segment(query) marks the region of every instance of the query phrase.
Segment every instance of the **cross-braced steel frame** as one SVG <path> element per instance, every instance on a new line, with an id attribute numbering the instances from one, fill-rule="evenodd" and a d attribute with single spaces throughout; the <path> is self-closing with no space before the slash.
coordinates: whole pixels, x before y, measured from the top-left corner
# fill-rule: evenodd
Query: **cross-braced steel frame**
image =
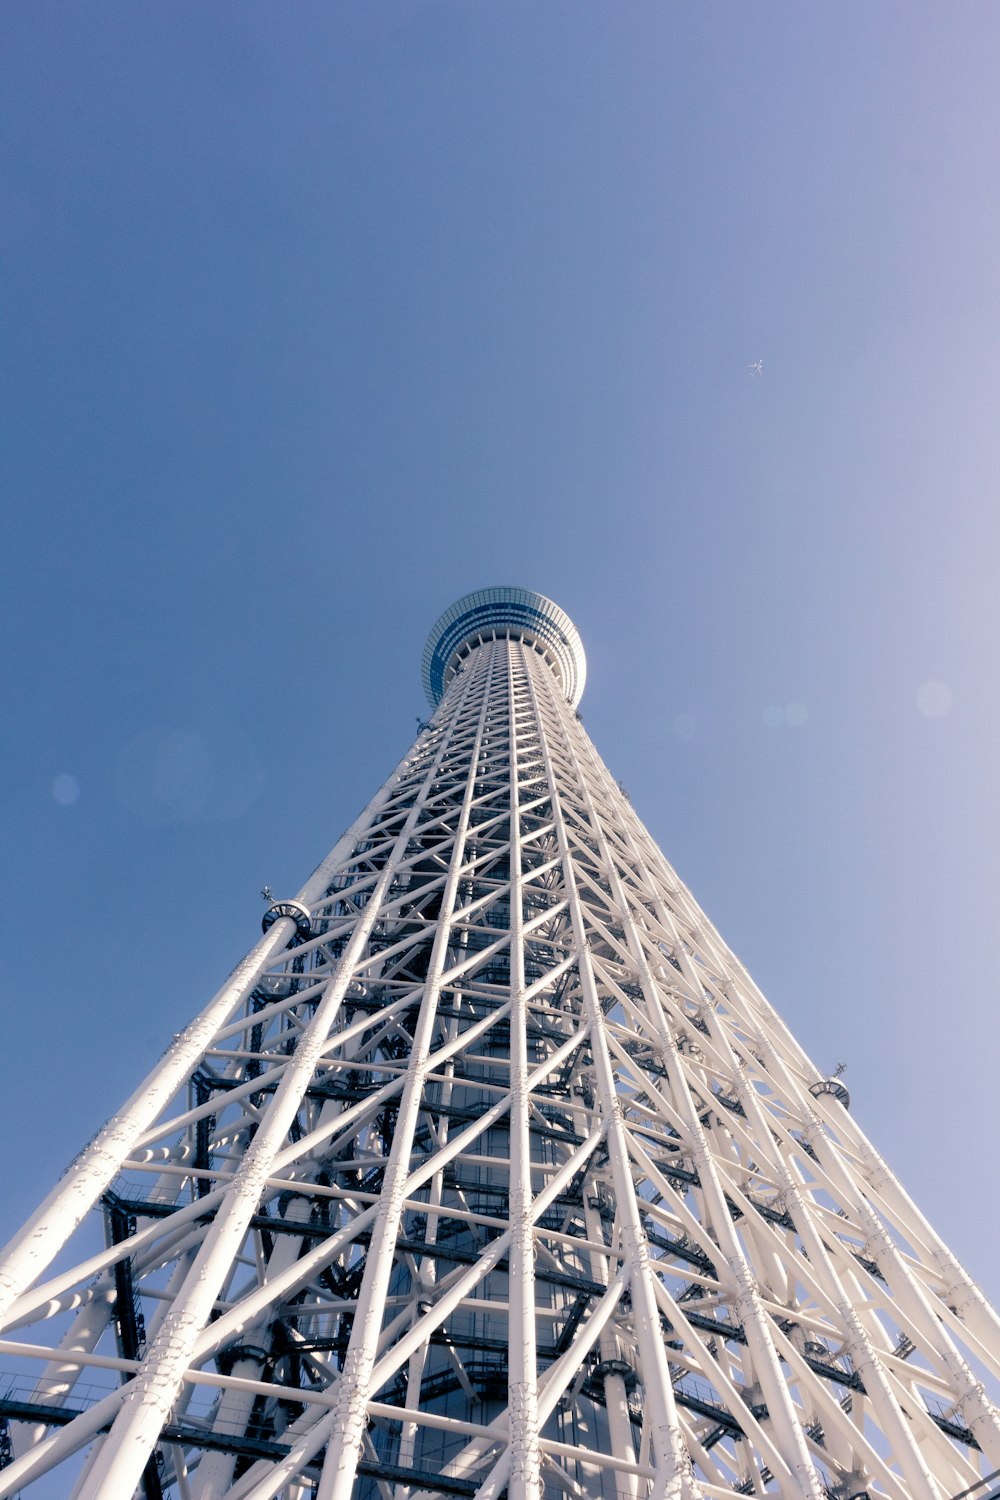
<path id="1" fill-rule="evenodd" d="M 1000 1326 L 994 1312 L 854 1123 L 838 1080 L 823 1080 L 659 852 L 593 748 L 575 712 L 584 660 L 570 622 L 539 596 L 500 590 L 445 615 L 429 690 L 442 700 L 409 754 L 294 900 L 272 906 L 263 937 L 197 1019 L 177 1035 L 141 1087 L 77 1158 L 0 1263 L 0 1498 L 38 1491 L 94 1500 L 140 1495 L 188 1500 L 429 1500 L 435 1496 L 491 1500 L 674 1500 L 741 1495 L 937 1500 L 993 1493 L 981 1477 L 1000 1468 L 1000 1418 L 981 1380 L 1000 1377 Z"/>

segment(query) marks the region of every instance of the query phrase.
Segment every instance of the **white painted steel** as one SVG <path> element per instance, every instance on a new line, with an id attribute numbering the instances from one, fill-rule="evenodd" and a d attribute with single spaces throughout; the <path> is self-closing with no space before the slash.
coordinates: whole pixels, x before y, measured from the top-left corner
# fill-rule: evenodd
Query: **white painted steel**
<path id="1" fill-rule="evenodd" d="M 981 1373 L 1000 1378 L 1000 1321 L 836 1098 L 809 1092 L 820 1076 L 648 836 L 574 714 L 585 667 L 575 628 L 551 602 L 522 590 L 488 590 L 458 602 L 431 632 L 424 677 L 445 696 L 400 766 L 294 899 L 310 918 L 281 916 L 10 1244 L 0 1267 L 0 1412 L 8 1412 L 14 1457 L 0 1460 L 0 1499 L 55 1484 L 78 1500 L 141 1496 L 192 1500 L 445 1500 L 697 1500 L 737 1493 L 815 1499 L 950 1500 L 1000 1464 L 1000 1422 Z M 85 1215 L 100 1205 L 109 1243 L 99 1250 Z"/>
<path id="2" fill-rule="evenodd" d="M 532 1218 L 531 1107 L 528 1050 L 529 1008 L 525 993 L 525 856 L 521 815 L 524 751 L 520 744 L 527 705 L 515 674 L 515 657 L 525 649 L 520 645 L 508 652 L 507 669 L 510 775 L 510 977 L 510 1169 L 509 1214 L 512 1240 L 509 1261 L 509 1310 L 508 1445 L 510 1469 L 507 1485 L 510 1500 L 540 1500 L 542 1486 L 537 1381 L 537 1344 L 535 1318 L 534 1232 Z M 533 722 L 529 722 L 530 746 L 534 748 Z"/>

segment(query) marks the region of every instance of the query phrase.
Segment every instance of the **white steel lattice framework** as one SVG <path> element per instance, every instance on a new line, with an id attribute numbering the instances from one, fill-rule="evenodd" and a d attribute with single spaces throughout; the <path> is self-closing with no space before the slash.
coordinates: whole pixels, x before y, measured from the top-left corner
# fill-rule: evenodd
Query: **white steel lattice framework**
<path id="1" fill-rule="evenodd" d="M 982 1477 L 1000 1469 L 1000 1420 L 979 1376 L 1000 1377 L 999 1320 L 852 1120 L 842 1084 L 820 1076 L 668 865 L 596 753 L 576 714 L 585 662 L 575 627 L 550 601 L 520 589 L 470 594 L 443 616 L 428 642 L 423 676 L 436 711 L 405 759 L 294 900 L 271 907 L 262 939 L 70 1169 L 5 1253 L 0 1268 L 0 1493 L 107 1497 L 365 1500 L 539 1500 L 682 1500 L 738 1494 L 919 1500 L 994 1493 Z"/>

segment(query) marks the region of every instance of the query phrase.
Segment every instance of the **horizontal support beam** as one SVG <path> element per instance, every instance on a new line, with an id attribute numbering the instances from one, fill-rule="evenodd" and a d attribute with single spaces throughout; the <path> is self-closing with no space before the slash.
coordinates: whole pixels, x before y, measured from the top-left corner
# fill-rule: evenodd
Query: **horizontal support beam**
<path id="1" fill-rule="evenodd" d="M 287 1456 L 292 1447 L 286 1443 L 216 1432 L 170 1423 L 161 1428 L 160 1441 L 174 1443 L 183 1447 L 222 1452 L 258 1460 L 280 1460 Z M 379 1480 L 416 1487 L 425 1492 L 470 1497 L 474 1496 L 478 1487 L 475 1483 L 435 1473 L 362 1459 L 358 1464 L 358 1472 Z M 80 1410 L 0 1397 L 0 1415 L 18 1421 L 64 1426 L 83 1414 Z M 295 1402 L 295 1391 L 289 1389 L 289 1401 Z M 108 1421 L 99 1431 L 106 1431 L 111 1427 Z"/>

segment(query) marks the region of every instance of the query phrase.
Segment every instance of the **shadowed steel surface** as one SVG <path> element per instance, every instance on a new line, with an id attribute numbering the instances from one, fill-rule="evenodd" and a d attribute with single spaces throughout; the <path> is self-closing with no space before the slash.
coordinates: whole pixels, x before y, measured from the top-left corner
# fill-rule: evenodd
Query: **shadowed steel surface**
<path id="1" fill-rule="evenodd" d="M 483 589 L 442 614 L 427 643 L 422 674 L 435 713 L 404 760 L 299 893 L 269 909 L 262 939 L 62 1178 L 0 1260 L 0 1494 L 195 1500 L 425 1500 L 438 1495 L 484 1500 L 691 1500 L 733 1495 L 936 1500 L 993 1495 L 1000 1461 L 1000 1420 L 982 1381 L 1000 1378 L 998 1318 L 854 1123 L 845 1086 L 817 1072 L 655 846 L 589 740 L 576 712 L 586 673 L 580 636 L 560 608 L 526 589 Z"/>

